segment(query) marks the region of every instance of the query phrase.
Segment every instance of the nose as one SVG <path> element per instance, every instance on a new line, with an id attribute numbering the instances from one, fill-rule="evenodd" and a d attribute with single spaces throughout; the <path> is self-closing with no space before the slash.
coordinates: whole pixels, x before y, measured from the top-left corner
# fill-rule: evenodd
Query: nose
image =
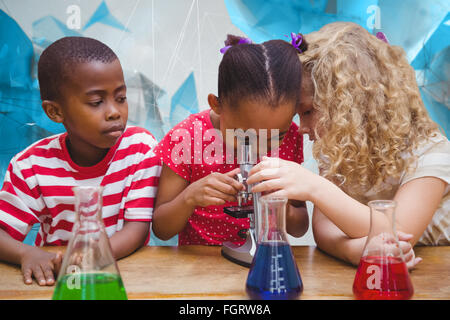
<path id="1" fill-rule="evenodd" d="M 111 102 L 109 103 L 108 104 L 105 112 L 105 116 L 106 120 L 110 121 L 111 120 L 116 120 L 121 118 L 121 114 L 119 110 L 119 107 L 113 102 Z"/>
<path id="2" fill-rule="evenodd" d="M 310 129 L 308 125 L 305 121 L 300 120 L 300 124 L 299 131 L 298 129 L 299 134 L 303 135 L 304 134 L 308 134 L 310 133 Z"/>

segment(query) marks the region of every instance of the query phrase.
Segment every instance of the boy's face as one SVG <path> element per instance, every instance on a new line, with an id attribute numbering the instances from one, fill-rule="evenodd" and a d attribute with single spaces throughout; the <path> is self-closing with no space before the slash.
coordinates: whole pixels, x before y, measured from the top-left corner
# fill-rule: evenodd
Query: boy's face
<path id="1" fill-rule="evenodd" d="M 71 145 L 89 149 L 108 149 L 114 145 L 125 130 L 128 117 L 128 105 L 126 99 L 126 88 L 120 63 L 117 59 L 109 63 L 104 63 L 97 61 L 76 64 L 73 69 L 68 82 L 61 87 L 63 123 L 67 131 Z"/>

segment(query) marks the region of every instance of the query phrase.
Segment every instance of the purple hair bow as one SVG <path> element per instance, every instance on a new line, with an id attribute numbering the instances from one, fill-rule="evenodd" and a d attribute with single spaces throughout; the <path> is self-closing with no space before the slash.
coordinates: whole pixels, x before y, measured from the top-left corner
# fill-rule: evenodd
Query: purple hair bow
<path id="1" fill-rule="evenodd" d="M 250 39 L 246 38 L 240 38 L 239 42 L 236 44 L 244 44 L 244 43 L 248 44 L 252 44 L 252 41 Z M 230 47 L 232 47 L 232 45 L 228 45 L 220 49 L 220 51 L 222 54 L 226 54 L 225 53 Z"/>
<path id="2" fill-rule="evenodd" d="M 302 53 L 302 51 L 300 48 L 300 46 L 303 40 L 303 38 L 301 34 L 297 34 L 293 32 L 292 32 L 290 36 L 291 36 L 291 43 L 294 48 L 300 53 Z M 284 36 L 288 37 L 287 35 Z"/>
<path id="3" fill-rule="evenodd" d="M 377 38 L 383 41 L 388 44 L 389 44 L 389 43 L 386 36 L 383 32 L 377 32 L 376 35 Z"/>

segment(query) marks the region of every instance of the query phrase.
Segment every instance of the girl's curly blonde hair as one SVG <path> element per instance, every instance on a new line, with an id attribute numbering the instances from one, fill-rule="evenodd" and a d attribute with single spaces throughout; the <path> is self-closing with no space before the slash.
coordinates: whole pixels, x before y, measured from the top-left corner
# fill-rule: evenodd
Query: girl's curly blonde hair
<path id="1" fill-rule="evenodd" d="M 340 186 L 343 190 L 352 195 L 362 195 L 373 187 L 377 192 L 388 177 L 399 178 L 414 159 L 412 151 L 424 140 L 438 130 L 438 126 L 430 118 L 422 101 L 415 77 L 415 72 L 408 62 L 403 49 L 383 42 L 357 24 L 344 22 L 337 22 L 326 25 L 316 32 L 304 36 L 309 49 L 300 55 L 305 72 L 310 75 L 314 86 L 314 108 L 319 115 L 316 130 L 317 139 L 313 148 L 313 156 L 317 160 L 322 175 Z"/>

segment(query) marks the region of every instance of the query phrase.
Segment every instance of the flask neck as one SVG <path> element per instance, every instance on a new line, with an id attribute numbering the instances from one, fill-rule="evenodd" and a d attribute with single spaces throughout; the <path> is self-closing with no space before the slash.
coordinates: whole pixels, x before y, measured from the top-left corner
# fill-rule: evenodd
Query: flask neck
<path id="1" fill-rule="evenodd" d="M 270 199 L 260 201 L 261 208 L 262 220 L 261 231 L 259 239 L 259 242 L 276 241 L 283 242 L 287 242 L 286 225 L 286 207 L 287 199 L 281 198 L 268 198 Z"/>
<path id="2" fill-rule="evenodd" d="M 384 205 L 374 204 L 370 205 L 370 224 L 369 237 L 372 236 L 384 233 L 385 234 L 390 234 L 395 235 L 395 204 L 389 205 L 386 200 Z"/>
<path id="3" fill-rule="evenodd" d="M 92 230 L 92 224 L 97 222 L 101 219 L 102 199 L 102 187 L 73 187 L 75 198 L 75 205 L 76 219 L 80 224 L 80 228 L 87 227 Z"/>
<path id="4" fill-rule="evenodd" d="M 380 257 L 389 256 L 403 258 L 402 251 L 399 244 L 395 228 L 395 209 L 396 205 L 395 201 L 387 200 L 378 200 L 369 202 L 371 217 L 371 221 L 370 228 L 366 243 L 363 252 L 363 256 L 375 256 Z"/>

